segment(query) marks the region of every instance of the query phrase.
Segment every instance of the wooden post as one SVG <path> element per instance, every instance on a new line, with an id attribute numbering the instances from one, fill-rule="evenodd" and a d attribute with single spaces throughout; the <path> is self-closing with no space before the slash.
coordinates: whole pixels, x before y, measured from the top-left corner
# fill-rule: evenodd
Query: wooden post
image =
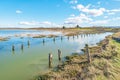
<path id="1" fill-rule="evenodd" d="M 43 45 L 45 45 L 45 40 L 43 38 Z"/>
<path id="2" fill-rule="evenodd" d="M 73 41 L 74 39 L 74 34 L 73 36 Z"/>
<path id="3" fill-rule="evenodd" d="M 49 68 L 53 67 L 52 66 L 52 57 L 53 57 L 51 53 L 49 53 Z"/>
<path id="4" fill-rule="evenodd" d="M 21 50 L 23 50 L 24 46 L 25 45 L 21 44 Z"/>
<path id="5" fill-rule="evenodd" d="M 15 51 L 15 48 L 13 44 L 12 47 L 12 51 Z"/>
<path id="6" fill-rule="evenodd" d="M 78 34 L 77 36 L 77 40 L 79 38 Z"/>
<path id="7" fill-rule="evenodd" d="M 30 45 L 30 41 L 28 39 L 27 45 L 28 43 L 28 48 Z"/>
<path id="8" fill-rule="evenodd" d="M 62 54 L 60 49 L 58 49 L 58 60 L 61 61 L 61 54 Z"/>
<path id="9" fill-rule="evenodd" d="M 85 44 L 86 51 L 87 57 L 88 62 L 90 63 L 91 62 L 91 58 L 89 49 L 88 44 Z"/>
<path id="10" fill-rule="evenodd" d="M 55 36 L 53 39 L 53 40 L 55 44 Z"/>
<path id="11" fill-rule="evenodd" d="M 61 42 L 63 39 L 61 35 L 61 37 Z"/>
<path id="12" fill-rule="evenodd" d="M 67 37 L 68 39 L 69 41 L 69 36 Z"/>

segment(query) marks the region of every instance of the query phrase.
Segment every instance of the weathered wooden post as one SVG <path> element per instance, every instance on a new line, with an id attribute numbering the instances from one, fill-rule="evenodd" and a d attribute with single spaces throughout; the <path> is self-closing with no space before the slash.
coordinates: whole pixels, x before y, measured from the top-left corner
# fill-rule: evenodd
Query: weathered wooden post
<path id="1" fill-rule="evenodd" d="M 60 49 L 58 49 L 58 60 L 61 61 L 61 55 L 62 53 Z"/>
<path id="2" fill-rule="evenodd" d="M 28 47 L 29 49 L 30 43 L 29 39 L 27 43 Z"/>
<path id="3" fill-rule="evenodd" d="M 87 55 L 87 59 L 89 63 L 91 62 L 91 58 L 89 49 L 88 44 L 85 44 L 86 51 L 85 49 L 85 51 Z"/>
<path id="4" fill-rule="evenodd" d="M 12 47 L 12 51 L 15 51 L 15 48 L 13 44 Z"/>
<path id="5" fill-rule="evenodd" d="M 45 44 L 45 40 L 43 38 L 43 46 Z"/>
<path id="6" fill-rule="evenodd" d="M 53 40 L 55 44 L 55 36 L 53 39 Z"/>
<path id="7" fill-rule="evenodd" d="M 62 42 L 63 38 L 61 35 L 61 40 Z"/>
<path id="8" fill-rule="evenodd" d="M 53 57 L 51 53 L 49 53 L 49 68 L 53 67 L 52 66 L 52 57 Z"/>
<path id="9" fill-rule="evenodd" d="M 79 38 L 78 34 L 77 36 L 77 40 Z"/>
<path id="10" fill-rule="evenodd" d="M 69 36 L 67 37 L 68 39 L 69 41 Z"/>
<path id="11" fill-rule="evenodd" d="M 74 34 L 73 36 L 73 41 L 74 39 Z"/>
<path id="12" fill-rule="evenodd" d="M 25 45 L 21 44 L 21 50 L 23 50 L 24 46 Z"/>

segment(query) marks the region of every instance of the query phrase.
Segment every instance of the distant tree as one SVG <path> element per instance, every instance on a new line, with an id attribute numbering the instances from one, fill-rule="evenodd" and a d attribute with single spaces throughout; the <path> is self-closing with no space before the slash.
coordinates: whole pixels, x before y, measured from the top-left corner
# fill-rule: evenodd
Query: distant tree
<path id="1" fill-rule="evenodd" d="M 65 29 L 65 26 L 63 26 L 63 29 Z"/>
<path id="2" fill-rule="evenodd" d="M 82 28 L 78 25 L 76 25 L 76 28 Z"/>

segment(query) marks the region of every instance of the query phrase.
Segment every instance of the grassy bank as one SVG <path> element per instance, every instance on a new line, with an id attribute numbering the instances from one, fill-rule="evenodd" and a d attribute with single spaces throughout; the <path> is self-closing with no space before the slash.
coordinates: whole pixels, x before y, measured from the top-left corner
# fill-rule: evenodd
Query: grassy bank
<path id="1" fill-rule="evenodd" d="M 99 47 L 100 45 L 102 49 L 102 52 L 94 52 L 95 48 L 95 47 L 92 49 L 93 48 L 89 49 L 93 51 L 91 54 L 90 53 L 91 57 L 91 61 L 90 64 L 87 60 L 86 54 L 84 54 L 80 55 L 76 53 L 70 56 L 66 56 L 65 59 L 65 61 L 60 63 L 59 65 L 52 70 L 44 74 L 41 74 L 33 79 L 34 80 L 120 80 L 120 76 L 119 78 L 120 72 L 120 43 L 114 39 L 114 37 L 119 38 L 118 33 L 117 33 L 112 36 L 106 37 L 106 39 L 100 42 Z M 98 46 L 96 47 L 97 48 Z"/>

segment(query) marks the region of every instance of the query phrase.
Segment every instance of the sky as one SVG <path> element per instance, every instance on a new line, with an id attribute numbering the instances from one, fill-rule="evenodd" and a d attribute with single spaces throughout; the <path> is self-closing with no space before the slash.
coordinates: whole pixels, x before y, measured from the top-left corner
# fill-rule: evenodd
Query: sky
<path id="1" fill-rule="evenodd" d="M 70 27 L 78 25 L 83 27 L 94 26 L 120 26 L 120 0 L 0 0 L 0 28 L 11 27 L 21 28 L 42 27 L 62 27 L 63 25 L 67 27 Z"/>

